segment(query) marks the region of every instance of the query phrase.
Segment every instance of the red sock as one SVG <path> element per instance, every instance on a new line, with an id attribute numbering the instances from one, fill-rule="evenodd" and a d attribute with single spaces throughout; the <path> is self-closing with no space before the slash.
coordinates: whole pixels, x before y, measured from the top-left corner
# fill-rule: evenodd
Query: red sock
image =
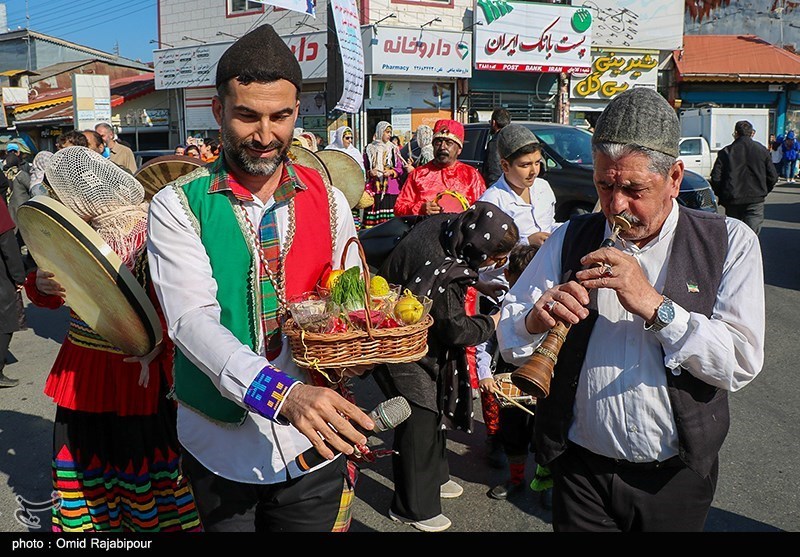
<path id="1" fill-rule="evenodd" d="M 494 435 L 498 433 L 499 429 L 499 414 L 500 408 L 496 396 L 492 393 L 481 391 L 481 406 L 487 435 Z"/>
<path id="2" fill-rule="evenodd" d="M 510 473 L 511 476 L 510 481 L 515 484 L 522 483 L 525 479 L 525 462 L 519 463 L 509 463 Z"/>

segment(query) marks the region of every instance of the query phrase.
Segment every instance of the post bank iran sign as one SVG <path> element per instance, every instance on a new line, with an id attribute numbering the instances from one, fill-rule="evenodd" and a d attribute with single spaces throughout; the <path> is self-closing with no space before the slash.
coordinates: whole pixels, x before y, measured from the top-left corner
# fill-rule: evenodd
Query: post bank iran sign
<path id="1" fill-rule="evenodd" d="M 512 71 L 581 74 L 589 73 L 592 64 L 591 45 L 592 14 L 589 10 L 581 7 L 517 2 L 502 0 L 478 0 L 475 5 L 474 50 L 475 68 L 479 70 Z"/>
<path id="2" fill-rule="evenodd" d="M 376 75 L 413 76 L 435 76 L 439 78 L 470 78 L 472 73 L 471 32 L 440 31 L 428 29 L 364 26 L 362 31 L 365 59 L 365 73 Z"/>

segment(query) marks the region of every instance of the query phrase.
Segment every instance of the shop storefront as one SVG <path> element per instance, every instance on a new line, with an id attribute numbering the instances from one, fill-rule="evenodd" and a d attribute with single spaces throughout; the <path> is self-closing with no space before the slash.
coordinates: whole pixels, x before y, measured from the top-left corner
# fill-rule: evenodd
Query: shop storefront
<path id="1" fill-rule="evenodd" d="M 158 50 L 154 52 L 154 69 L 156 77 L 156 89 L 174 89 L 177 95 L 176 114 L 173 124 L 179 131 L 181 140 L 191 137 L 197 138 L 218 137 L 219 130 L 212 112 L 212 100 L 215 94 L 215 75 L 217 62 L 233 41 L 197 46 Z M 326 32 L 309 33 L 299 33 L 282 37 L 299 61 L 303 75 L 303 90 L 299 115 L 296 126 L 327 138 L 327 122 L 325 110 L 325 85 L 327 66 Z"/>
<path id="2" fill-rule="evenodd" d="M 423 124 L 433 126 L 436 120 L 443 118 L 452 118 L 456 109 L 455 98 L 457 80 L 471 78 L 471 33 L 413 28 L 366 26 L 362 28 L 366 77 L 365 98 L 360 119 L 363 144 L 369 143 L 379 120 L 392 122 L 393 132 L 405 143 L 419 126 Z"/>
<path id="3" fill-rule="evenodd" d="M 558 121 L 560 75 L 588 74 L 591 64 L 591 12 L 578 7 L 533 3 L 507 2 L 509 9 L 496 11 L 488 4 L 478 4 L 475 11 L 474 44 L 475 72 L 461 105 L 465 107 L 470 121 L 488 120 L 493 110 L 500 107 L 507 109 L 514 120 Z"/>
<path id="4" fill-rule="evenodd" d="M 590 126 L 612 98 L 625 91 L 638 86 L 656 90 L 658 81 L 659 51 L 655 50 L 616 49 L 592 48 L 592 72 L 588 75 L 573 75 L 570 81 L 570 124 L 580 126 Z"/>

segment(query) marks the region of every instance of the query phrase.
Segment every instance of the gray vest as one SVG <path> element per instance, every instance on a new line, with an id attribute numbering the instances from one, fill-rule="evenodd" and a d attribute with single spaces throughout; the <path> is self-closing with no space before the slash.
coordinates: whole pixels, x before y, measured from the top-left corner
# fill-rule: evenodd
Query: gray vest
<path id="1" fill-rule="evenodd" d="M 727 229 L 723 218 L 717 214 L 680 208 L 663 294 L 686 310 L 711 316 L 721 280 L 723 266 L 728 247 Z M 666 368 L 668 390 L 678 434 L 680 459 L 705 478 L 709 473 L 730 427 L 727 392 L 705 383 L 684 370 L 677 376 Z M 591 333 L 598 316 L 597 310 L 590 310 L 590 316 L 572 327 L 561 350 L 551 383 L 549 397 L 537 401 L 535 432 L 538 463 L 547 465 L 567 449 L 567 435 L 573 416 L 573 408 L 578 381 Z M 570 219 L 562 251 L 562 270 L 570 276 L 582 268 L 579 260 L 601 244 L 605 230 L 605 219 L 601 212 Z"/>

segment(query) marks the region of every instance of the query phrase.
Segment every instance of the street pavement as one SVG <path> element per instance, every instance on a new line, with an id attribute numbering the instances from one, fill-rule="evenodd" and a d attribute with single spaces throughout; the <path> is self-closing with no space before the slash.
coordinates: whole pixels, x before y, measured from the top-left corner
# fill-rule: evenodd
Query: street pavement
<path id="1" fill-rule="evenodd" d="M 800 328 L 800 184 L 779 184 L 767 200 L 765 224 L 760 236 L 765 266 L 767 320 L 765 365 L 761 374 L 750 386 L 730 396 L 731 428 L 720 457 L 720 476 L 716 496 L 705 529 L 710 532 L 800 532 L 800 472 L 798 468 L 800 408 L 796 370 L 800 356 L 797 332 Z M 5 373 L 22 381 L 18 387 L 0 390 L 0 532 L 42 532 L 50 529 L 49 514 L 45 511 L 33 514 L 39 521 L 20 522 L 18 497 L 33 503 L 47 501 L 51 495 L 50 466 L 54 405 L 41 391 L 66 330 L 67 310 L 50 311 L 27 304 L 28 330 L 15 334 L 11 345 L 12 359 Z M 469 434 L 453 431 L 449 438 L 451 476 L 465 488 L 461 498 L 442 501 L 443 511 L 454 523 L 449 532 L 539 533 L 551 532 L 551 513 L 540 506 L 536 494 L 530 491 L 506 502 L 489 499 L 486 491 L 505 480 L 505 471 L 490 469 L 486 462 L 485 433 L 478 399 L 475 403 L 476 432 Z M 392 495 L 391 458 L 384 458 L 362 467 L 356 493 L 351 532 L 417 532 L 409 526 L 394 523 L 386 516 Z M 371 410 L 383 399 L 372 378 L 353 380 L 357 402 L 366 410 Z M 371 437 L 371 448 L 391 447 L 392 431 Z M 528 480 L 532 479 L 535 466 L 532 455 L 527 467 Z"/>

